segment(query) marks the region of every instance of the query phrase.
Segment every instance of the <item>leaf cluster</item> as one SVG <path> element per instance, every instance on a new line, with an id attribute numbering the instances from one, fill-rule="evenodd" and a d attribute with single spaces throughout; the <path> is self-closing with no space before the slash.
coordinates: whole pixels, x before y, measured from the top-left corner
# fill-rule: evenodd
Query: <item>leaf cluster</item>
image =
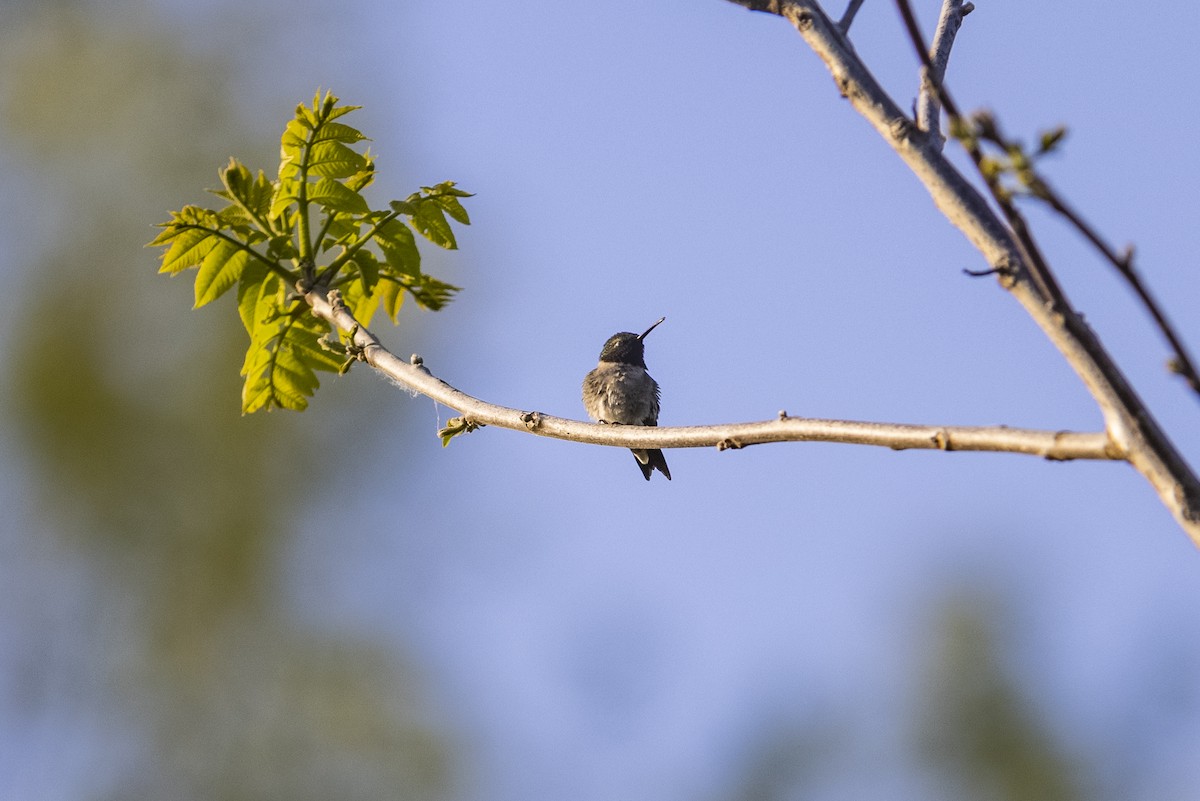
<path id="1" fill-rule="evenodd" d="M 1062 125 L 1040 133 L 1036 147 L 1031 149 L 1018 139 L 1009 139 L 1001 131 L 995 118 L 988 111 L 979 111 L 968 117 L 955 117 L 949 132 L 969 150 L 981 153 L 978 167 L 985 179 L 1007 199 L 1023 195 L 1045 200 L 1050 191 L 1037 171 L 1038 162 L 1044 157 L 1056 151 L 1067 136 L 1067 129 Z"/>
<path id="2" fill-rule="evenodd" d="M 278 176 L 273 181 L 233 159 L 219 172 L 222 188 L 209 191 L 226 203 L 216 210 L 189 205 L 174 213 L 148 247 L 163 247 L 160 272 L 172 275 L 195 269 L 195 308 L 204 306 L 236 287 L 238 313 L 250 340 L 243 366 L 242 413 L 275 408 L 303 410 L 319 384 L 316 371 L 341 371 L 345 361 L 320 342 L 330 327 L 314 315 L 296 286 L 336 288 L 357 320 L 366 326 L 380 306 L 394 323 L 407 295 L 422 308 L 439 311 L 459 289 L 422 272 L 416 234 L 444 249 L 458 248 L 451 222 L 470 224 L 460 198 L 472 196 L 448 180 L 389 203 L 387 210 L 373 210 L 362 192 L 374 181 L 375 167 L 371 154 L 354 148 L 367 137 L 341 120 L 358 106 L 339 106 L 336 96 L 315 94 L 311 107 L 301 103 L 283 132 Z"/>

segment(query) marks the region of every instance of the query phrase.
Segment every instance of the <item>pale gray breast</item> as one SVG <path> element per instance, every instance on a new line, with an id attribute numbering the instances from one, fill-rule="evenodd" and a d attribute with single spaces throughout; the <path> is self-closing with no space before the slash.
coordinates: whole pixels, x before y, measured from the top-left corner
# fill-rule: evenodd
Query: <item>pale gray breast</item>
<path id="1" fill-rule="evenodd" d="M 659 409 L 659 389 L 657 384 L 642 367 L 605 362 L 586 376 L 583 387 L 583 398 L 586 410 L 593 419 L 616 423 L 640 425 L 656 425 Z"/>

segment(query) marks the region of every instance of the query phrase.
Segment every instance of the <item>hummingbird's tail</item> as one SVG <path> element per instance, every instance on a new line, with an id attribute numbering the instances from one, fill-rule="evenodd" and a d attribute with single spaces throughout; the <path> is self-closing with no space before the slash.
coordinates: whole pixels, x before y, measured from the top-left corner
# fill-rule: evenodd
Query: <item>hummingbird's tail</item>
<path id="1" fill-rule="evenodd" d="M 642 450 L 633 449 L 632 452 L 645 479 L 649 482 L 653 469 L 657 469 L 670 481 L 671 475 L 663 454 L 660 449 Z"/>

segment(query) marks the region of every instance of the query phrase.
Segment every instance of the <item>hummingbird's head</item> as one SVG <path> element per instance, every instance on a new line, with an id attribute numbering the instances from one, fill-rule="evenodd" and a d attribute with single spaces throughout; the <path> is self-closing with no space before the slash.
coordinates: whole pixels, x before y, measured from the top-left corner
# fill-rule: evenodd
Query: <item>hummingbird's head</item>
<path id="1" fill-rule="evenodd" d="M 614 335 L 607 340 L 601 352 L 599 360 L 603 362 L 610 362 L 635 365 L 645 368 L 643 339 L 656 327 L 666 320 L 664 316 L 656 322 L 640 335 L 629 332 L 621 332 Z"/>

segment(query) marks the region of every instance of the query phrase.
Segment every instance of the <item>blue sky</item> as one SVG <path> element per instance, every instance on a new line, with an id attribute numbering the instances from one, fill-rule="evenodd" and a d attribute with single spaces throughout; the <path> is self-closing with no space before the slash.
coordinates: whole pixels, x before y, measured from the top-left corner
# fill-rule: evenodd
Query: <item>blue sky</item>
<path id="1" fill-rule="evenodd" d="M 904 453 L 850 446 L 794 444 L 668 452 L 674 482 L 644 482 L 626 452 L 483 429 L 442 449 L 433 433 L 451 413 L 356 371 L 316 396 L 313 423 L 335 419 L 342 393 L 376 392 L 399 424 L 355 443 L 368 467 L 330 507 L 309 509 L 283 571 L 289 604 L 314 626 L 365 630 L 412 653 L 465 747 L 464 799 L 713 798 L 736 779 L 740 759 L 764 719 L 814 720 L 833 709 L 872 733 L 856 746 L 865 769 L 818 797 L 923 797 L 899 745 L 932 608 L 953 589 L 974 586 L 1011 600 L 1018 623 L 1014 660 L 1059 728 L 1081 745 L 1146 770 L 1145 797 L 1200 787 L 1200 726 L 1193 717 L 1160 734 L 1121 732 L 1180 659 L 1200 659 L 1200 559 L 1143 479 L 1121 464 L 1054 464 L 1012 455 Z M 647 341 L 647 363 L 663 389 L 662 425 L 688 425 L 794 416 L 1095 430 L 1101 419 L 1079 382 L 1015 302 L 990 280 L 963 277 L 984 264 L 875 133 L 842 101 L 819 61 L 785 21 L 722 2 L 467 3 L 409 0 L 402 4 L 346 4 L 335 21 L 320 4 L 150 4 L 151 11 L 202 50 L 245 38 L 264 50 L 236 56 L 246 110 L 272 131 L 319 85 L 362 107 L 354 122 L 373 139 L 379 201 L 449 178 L 476 194 L 457 254 L 428 254 L 430 272 L 466 288 L 447 311 L 376 333 L 398 353 L 420 352 L 432 371 L 466 392 L 505 405 L 582 418 L 578 387 L 608 335 L 668 318 Z M 1072 133 L 1048 169 L 1052 182 L 1116 243 L 1136 242 L 1142 272 L 1191 346 L 1200 349 L 1200 253 L 1196 11 L 1140 15 L 1121 3 L 984 2 L 965 22 L 947 78 L 961 106 L 994 108 L 1008 132 L 1026 137 L 1064 122 Z M 1200 463 L 1200 404 L 1164 372 L 1165 347 L 1120 281 L 1060 223 L 1030 212 L 1059 278 L 1194 466 Z M 871 0 L 851 33 L 858 51 L 903 108 L 911 103 L 918 73 L 891 3 Z M 929 31 L 937 4 L 914 4 Z M 190 306 L 190 288 L 178 283 L 180 310 Z"/>

